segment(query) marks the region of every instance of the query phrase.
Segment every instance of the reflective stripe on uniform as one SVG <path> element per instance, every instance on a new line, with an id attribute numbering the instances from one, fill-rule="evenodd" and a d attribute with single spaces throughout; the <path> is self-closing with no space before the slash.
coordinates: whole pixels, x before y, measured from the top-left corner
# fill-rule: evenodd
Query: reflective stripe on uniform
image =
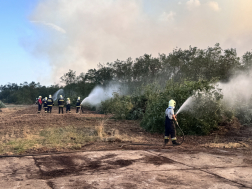
<path id="1" fill-rule="evenodd" d="M 58 100 L 61 101 L 65 101 L 63 100 Z"/>
<path id="2" fill-rule="evenodd" d="M 165 136 L 164 139 L 169 139 L 169 137 L 167 136 Z"/>
<path id="3" fill-rule="evenodd" d="M 47 106 L 51 106 L 53 105 L 49 105 Z"/>
<path id="4" fill-rule="evenodd" d="M 177 138 L 175 137 L 173 138 L 171 139 L 173 140 L 177 140 Z"/>
<path id="5" fill-rule="evenodd" d="M 64 107 L 64 105 L 59 105 L 59 107 Z"/>
<path id="6" fill-rule="evenodd" d="M 82 106 L 75 106 L 79 108 Z"/>

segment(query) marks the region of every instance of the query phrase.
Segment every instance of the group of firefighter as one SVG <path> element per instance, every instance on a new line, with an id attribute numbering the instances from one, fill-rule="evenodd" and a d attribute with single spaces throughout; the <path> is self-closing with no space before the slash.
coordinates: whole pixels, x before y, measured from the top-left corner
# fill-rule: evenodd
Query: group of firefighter
<path id="1" fill-rule="evenodd" d="M 174 112 L 174 111 L 176 103 L 173 99 L 169 101 L 168 107 L 165 112 L 166 117 L 165 120 L 165 130 L 164 143 L 164 147 L 169 141 L 169 135 L 171 135 L 171 138 L 173 145 L 179 145 L 179 143 L 177 143 L 176 133 L 176 129 L 174 121 L 177 122 L 176 116 L 177 116 Z M 38 112 L 39 114 L 42 108 L 42 104 L 45 111 L 45 113 L 51 113 L 52 109 L 52 106 L 54 106 L 54 102 L 51 95 L 49 95 L 49 98 L 45 97 L 42 101 L 42 97 L 40 95 L 39 98 L 37 101 L 38 105 Z M 61 111 L 62 113 L 63 115 L 63 110 L 65 103 L 65 101 L 62 95 L 60 95 L 60 98 L 58 99 L 59 115 Z M 71 103 L 70 98 L 67 98 L 66 103 L 66 114 L 67 112 L 71 113 L 71 109 L 70 105 Z M 81 107 L 81 104 L 80 97 L 77 98 L 76 107 L 76 113 L 78 113 Z"/>
<path id="2" fill-rule="evenodd" d="M 38 99 L 37 101 L 38 107 L 38 113 L 40 113 L 42 108 L 44 108 L 45 113 L 51 113 L 52 111 L 52 106 L 54 106 L 54 102 L 51 95 L 49 95 L 48 99 L 46 96 L 43 100 L 41 95 Z M 70 98 L 67 98 L 66 103 L 62 95 L 59 96 L 58 102 L 59 114 L 62 113 L 63 115 L 63 109 L 66 104 L 66 113 L 71 113 L 71 103 Z M 78 113 L 79 112 L 81 108 L 81 104 L 80 97 L 77 98 L 76 107 L 76 113 Z"/>

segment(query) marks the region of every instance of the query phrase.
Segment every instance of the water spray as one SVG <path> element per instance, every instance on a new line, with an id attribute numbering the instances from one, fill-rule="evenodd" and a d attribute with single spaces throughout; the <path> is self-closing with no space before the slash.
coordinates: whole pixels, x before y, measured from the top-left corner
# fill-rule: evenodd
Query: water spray
<path id="1" fill-rule="evenodd" d="M 61 94 L 64 98 L 65 94 L 63 89 L 60 89 L 54 93 L 52 99 L 53 97 L 53 101 L 57 101 L 55 100 L 59 99 L 59 97 Z"/>
<path id="2" fill-rule="evenodd" d="M 117 93 L 122 94 L 121 88 L 119 84 L 109 84 L 107 87 L 97 86 L 92 90 L 88 97 L 84 98 L 81 103 L 82 106 L 87 105 L 89 105 L 97 107 L 101 104 L 101 102 L 109 99 L 112 98 L 114 93 Z"/>
<path id="3" fill-rule="evenodd" d="M 178 113 L 185 111 L 189 109 L 191 104 L 192 104 L 194 100 L 194 96 L 193 98 L 192 96 L 188 98 L 182 105 L 176 113 L 176 114 L 180 114 Z"/>

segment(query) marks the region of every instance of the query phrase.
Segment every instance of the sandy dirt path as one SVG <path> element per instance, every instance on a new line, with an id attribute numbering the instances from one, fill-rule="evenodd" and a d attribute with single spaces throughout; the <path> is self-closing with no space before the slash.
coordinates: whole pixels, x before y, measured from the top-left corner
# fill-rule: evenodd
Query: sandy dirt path
<path id="1" fill-rule="evenodd" d="M 0 158 L 0 184 L 1 188 L 50 188 L 58 189 L 83 188 L 128 188 L 194 188 L 225 188 L 229 189 L 242 188 L 252 188 L 252 158 L 241 155 L 232 151 L 232 153 L 224 150 L 219 150 L 218 154 L 204 152 L 182 151 L 178 148 L 169 148 L 171 149 L 153 150 L 129 150 L 107 151 L 82 152 L 67 154 L 48 155 L 4 158 Z"/>

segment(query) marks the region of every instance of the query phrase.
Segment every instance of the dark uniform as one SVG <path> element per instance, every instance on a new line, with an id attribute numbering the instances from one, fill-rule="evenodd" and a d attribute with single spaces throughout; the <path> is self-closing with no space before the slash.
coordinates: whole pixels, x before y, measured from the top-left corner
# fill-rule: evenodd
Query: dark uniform
<path id="1" fill-rule="evenodd" d="M 170 100 L 169 102 L 169 106 L 166 110 L 165 112 L 166 116 L 165 123 L 165 136 L 164 145 L 166 145 L 168 143 L 169 139 L 169 135 L 171 135 L 171 138 L 173 145 L 180 145 L 177 142 L 176 134 L 176 130 L 174 121 L 176 121 L 176 119 L 174 115 L 175 102 L 174 100 Z"/>
<path id="2" fill-rule="evenodd" d="M 169 118 L 170 117 L 166 116 L 165 125 L 165 136 L 169 137 L 167 136 L 171 135 L 171 138 L 174 139 L 176 138 L 175 125 L 173 119 L 169 119 Z"/>
<path id="3" fill-rule="evenodd" d="M 49 97 L 47 101 L 47 112 L 49 113 L 50 112 L 51 114 L 52 107 L 54 104 L 53 99 Z"/>
<path id="4" fill-rule="evenodd" d="M 62 112 L 63 115 L 64 100 L 65 99 L 61 98 L 58 100 L 59 112 L 60 115 L 60 109 Z"/>
<path id="5" fill-rule="evenodd" d="M 76 106 L 76 113 L 78 113 L 81 107 L 81 101 L 77 99 Z"/>
<path id="6" fill-rule="evenodd" d="M 43 99 L 43 105 L 45 112 L 46 114 L 47 112 L 47 100 L 45 99 Z"/>

